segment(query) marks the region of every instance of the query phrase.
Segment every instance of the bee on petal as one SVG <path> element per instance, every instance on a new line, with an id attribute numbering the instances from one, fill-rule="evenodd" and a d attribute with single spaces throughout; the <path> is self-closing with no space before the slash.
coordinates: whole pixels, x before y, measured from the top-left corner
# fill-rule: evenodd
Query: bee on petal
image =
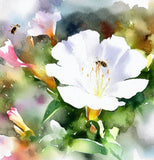
<path id="1" fill-rule="evenodd" d="M 96 65 L 100 65 L 104 67 L 107 67 L 107 63 L 104 61 L 96 61 Z"/>

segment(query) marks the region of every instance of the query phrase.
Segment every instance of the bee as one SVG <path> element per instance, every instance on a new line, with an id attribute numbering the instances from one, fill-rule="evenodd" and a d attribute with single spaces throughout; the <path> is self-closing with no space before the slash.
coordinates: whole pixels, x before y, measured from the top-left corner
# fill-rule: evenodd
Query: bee
<path id="1" fill-rule="evenodd" d="M 17 24 L 13 26 L 12 25 L 11 34 L 15 34 L 17 30 L 17 26 L 19 29 L 20 25 L 18 24 Z"/>
<path id="2" fill-rule="evenodd" d="M 104 67 L 107 67 L 107 63 L 104 61 L 96 61 L 96 65 L 100 65 Z"/>

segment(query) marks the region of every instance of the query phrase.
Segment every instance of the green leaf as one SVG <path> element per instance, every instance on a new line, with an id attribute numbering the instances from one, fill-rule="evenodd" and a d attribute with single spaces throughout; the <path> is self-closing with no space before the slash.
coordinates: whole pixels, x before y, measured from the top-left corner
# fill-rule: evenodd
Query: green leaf
<path id="1" fill-rule="evenodd" d="M 54 91 L 48 88 L 47 87 L 47 92 L 50 94 L 53 99 L 58 101 L 60 98 L 59 99 L 59 94 L 56 88 Z"/>
<path id="2" fill-rule="evenodd" d="M 108 151 L 108 156 L 110 154 L 117 158 L 119 160 L 121 160 L 122 152 L 122 151 L 121 147 L 117 144 L 113 143 L 109 143 L 107 142 L 104 146 Z"/>
<path id="3" fill-rule="evenodd" d="M 60 155 L 61 152 L 57 149 L 57 147 L 49 145 L 47 146 L 45 146 L 39 154 L 39 158 L 43 160 L 47 159 L 45 160 L 54 159 L 56 158 L 54 157 L 58 157 L 56 156 Z"/>
<path id="4" fill-rule="evenodd" d="M 111 130 L 106 130 L 105 133 L 103 141 L 102 139 L 104 147 L 108 150 L 108 155 L 113 155 L 116 159 L 121 160 L 122 152 L 121 146 L 118 144 L 114 138 L 115 137 L 111 134 Z"/>
<path id="5" fill-rule="evenodd" d="M 73 141 L 70 148 L 68 148 L 72 151 L 76 151 L 90 154 L 98 153 L 106 155 L 107 153 L 107 151 L 105 147 L 101 144 L 97 142 L 93 141 L 89 139 L 84 139 L 80 138 L 82 139 L 77 139 L 73 140 Z"/>
<path id="6" fill-rule="evenodd" d="M 122 152 L 122 150 L 120 146 L 114 143 L 107 143 L 103 146 L 106 146 L 104 147 L 108 149 L 108 153 L 111 154 L 119 160 L 121 160 Z"/>
<path id="7" fill-rule="evenodd" d="M 51 102 L 50 103 L 47 108 L 44 115 L 43 119 L 43 123 L 44 122 L 50 118 L 60 107 L 61 109 L 62 104 L 58 101 L 54 100 Z"/>

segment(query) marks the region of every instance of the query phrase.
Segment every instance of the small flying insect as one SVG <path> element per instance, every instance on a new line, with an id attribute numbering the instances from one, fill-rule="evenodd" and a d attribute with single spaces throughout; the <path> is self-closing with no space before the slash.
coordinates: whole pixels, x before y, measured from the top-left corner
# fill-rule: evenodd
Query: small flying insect
<path id="1" fill-rule="evenodd" d="M 20 28 L 20 26 L 21 25 L 17 24 L 13 26 L 12 25 L 11 34 L 15 34 L 17 30 L 17 27 Z"/>
<path id="2" fill-rule="evenodd" d="M 104 67 L 107 67 L 107 63 L 104 61 L 96 61 L 96 65 L 100 65 Z"/>

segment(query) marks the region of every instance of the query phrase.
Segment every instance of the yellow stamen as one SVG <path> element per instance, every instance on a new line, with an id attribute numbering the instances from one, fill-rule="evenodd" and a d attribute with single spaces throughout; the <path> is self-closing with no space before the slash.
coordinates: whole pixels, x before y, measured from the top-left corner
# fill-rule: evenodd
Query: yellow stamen
<path id="1" fill-rule="evenodd" d="M 109 68 L 107 71 L 107 74 L 109 74 Z"/>

